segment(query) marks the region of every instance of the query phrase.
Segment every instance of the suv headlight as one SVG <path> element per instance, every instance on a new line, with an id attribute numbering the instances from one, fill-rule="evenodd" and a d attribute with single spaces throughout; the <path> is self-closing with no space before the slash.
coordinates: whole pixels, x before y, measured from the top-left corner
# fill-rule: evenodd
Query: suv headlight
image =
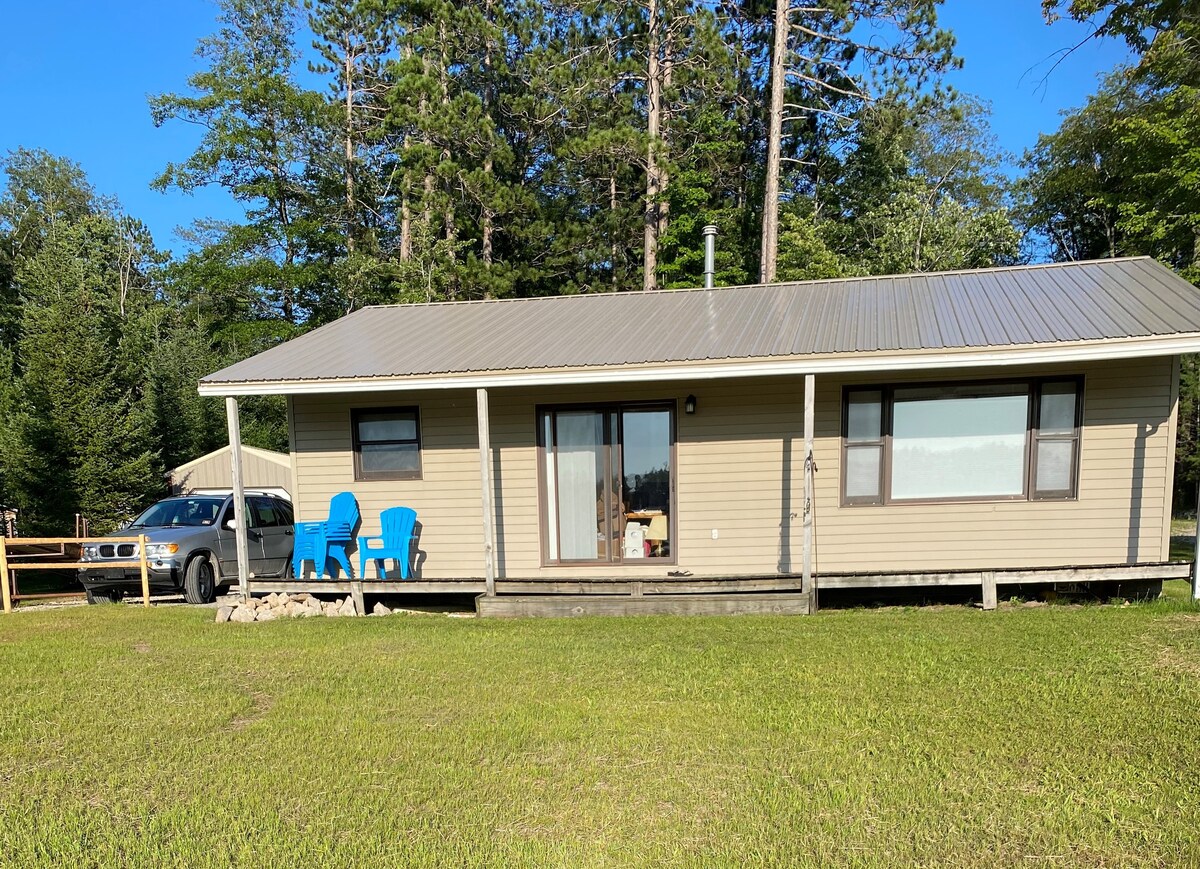
<path id="1" fill-rule="evenodd" d="M 146 555 L 148 559 L 162 559 L 174 554 L 179 550 L 178 544 L 172 543 L 167 544 L 148 544 L 146 548 Z"/>
<path id="2" fill-rule="evenodd" d="M 86 561 L 90 561 L 99 559 L 99 546 L 94 544 L 87 544 L 82 547 L 82 560 Z"/>

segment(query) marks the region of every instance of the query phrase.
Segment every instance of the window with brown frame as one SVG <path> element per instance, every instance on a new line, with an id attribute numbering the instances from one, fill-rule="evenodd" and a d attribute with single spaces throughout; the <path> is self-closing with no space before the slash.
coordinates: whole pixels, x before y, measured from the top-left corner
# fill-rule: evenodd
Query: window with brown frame
<path id="1" fill-rule="evenodd" d="M 676 553 L 674 526 L 674 405 L 670 402 L 637 402 L 538 408 L 543 558 L 544 564 L 674 562 Z"/>
<path id="2" fill-rule="evenodd" d="M 1080 377 L 1021 381 L 857 387 L 844 390 L 843 403 L 841 496 L 844 505 L 973 500 L 1031 500 L 1072 499 L 1077 496 L 1082 384 Z"/>
<path id="3" fill-rule="evenodd" d="M 373 408 L 355 409 L 351 411 L 355 480 L 404 480 L 421 478 L 421 448 L 419 410 L 415 407 L 397 408 Z"/>

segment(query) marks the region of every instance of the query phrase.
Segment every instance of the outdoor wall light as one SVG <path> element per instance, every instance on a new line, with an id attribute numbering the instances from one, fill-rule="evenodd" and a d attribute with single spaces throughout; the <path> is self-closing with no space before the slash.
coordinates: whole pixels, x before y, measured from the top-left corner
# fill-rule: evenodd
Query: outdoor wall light
<path id="1" fill-rule="evenodd" d="M 696 410 L 697 402 L 695 395 L 688 395 L 685 400 L 684 404 L 685 414 L 694 414 Z"/>

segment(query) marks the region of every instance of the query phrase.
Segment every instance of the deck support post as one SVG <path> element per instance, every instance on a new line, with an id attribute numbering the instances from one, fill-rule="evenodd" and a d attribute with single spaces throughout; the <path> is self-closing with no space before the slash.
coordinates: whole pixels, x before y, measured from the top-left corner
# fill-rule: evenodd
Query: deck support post
<path id="1" fill-rule="evenodd" d="M 481 483 L 481 499 L 484 540 L 484 563 L 486 590 L 486 595 L 490 597 L 495 596 L 494 531 L 492 509 L 492 481 L 488 394 L 486 389 L 477 388 L 477 414 Z"/>
<path id="2" fill-rule="evenodd" d="M 247 526 L 247 518 L 245 514 L 245 499 L 242 468 L 242 448 L 240 432 L 240 423 L 238 403 L 236 397 L 228 396 L 226 400 L 226 407 L 231 459 L 231 478 L 233 493 L 234 524 L 239 590 L 241 596 L 244 601 L 249 599 L 249 556 Z"/>
<path id="3" fill-rule="evenodd" d="M 355 606 L 357 616 L 366 616 L 365 603 L 361 579 L 350 581 L 351 597 Z"/>
<path id="4" fill-rule="evenodd" d="M 815 375 L 806 374 L 804 380 L 804 402 L 803 415 L 804 437 L 804 494 L 802 524 L 803 530 L 802 563 L 802 586 L 804 591 L 812 595 L 812 608 L 815 612 L 817 606 L 817 592 L 812 569 L 812 556 L 814 529 L 814 477 L 816 469 L 813 452 L 814 446 L 815 384 Z"/>
<path id="5" fill-rule="evenodd" d="M 982 574 L 982 608 L 985 610 L 995 610 L 997 607 L 997 589 L 994 571 L 984 571 Z"/>

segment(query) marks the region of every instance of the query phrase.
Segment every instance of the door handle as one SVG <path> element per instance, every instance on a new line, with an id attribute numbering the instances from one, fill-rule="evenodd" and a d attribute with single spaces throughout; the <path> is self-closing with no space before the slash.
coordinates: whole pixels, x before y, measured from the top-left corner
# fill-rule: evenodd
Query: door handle
<path id="1" fill-rule="evenodd" d="M 294 533 L 293 529 L 289 527 L 285 529 L 285 534 L 291 537 Z"/>

